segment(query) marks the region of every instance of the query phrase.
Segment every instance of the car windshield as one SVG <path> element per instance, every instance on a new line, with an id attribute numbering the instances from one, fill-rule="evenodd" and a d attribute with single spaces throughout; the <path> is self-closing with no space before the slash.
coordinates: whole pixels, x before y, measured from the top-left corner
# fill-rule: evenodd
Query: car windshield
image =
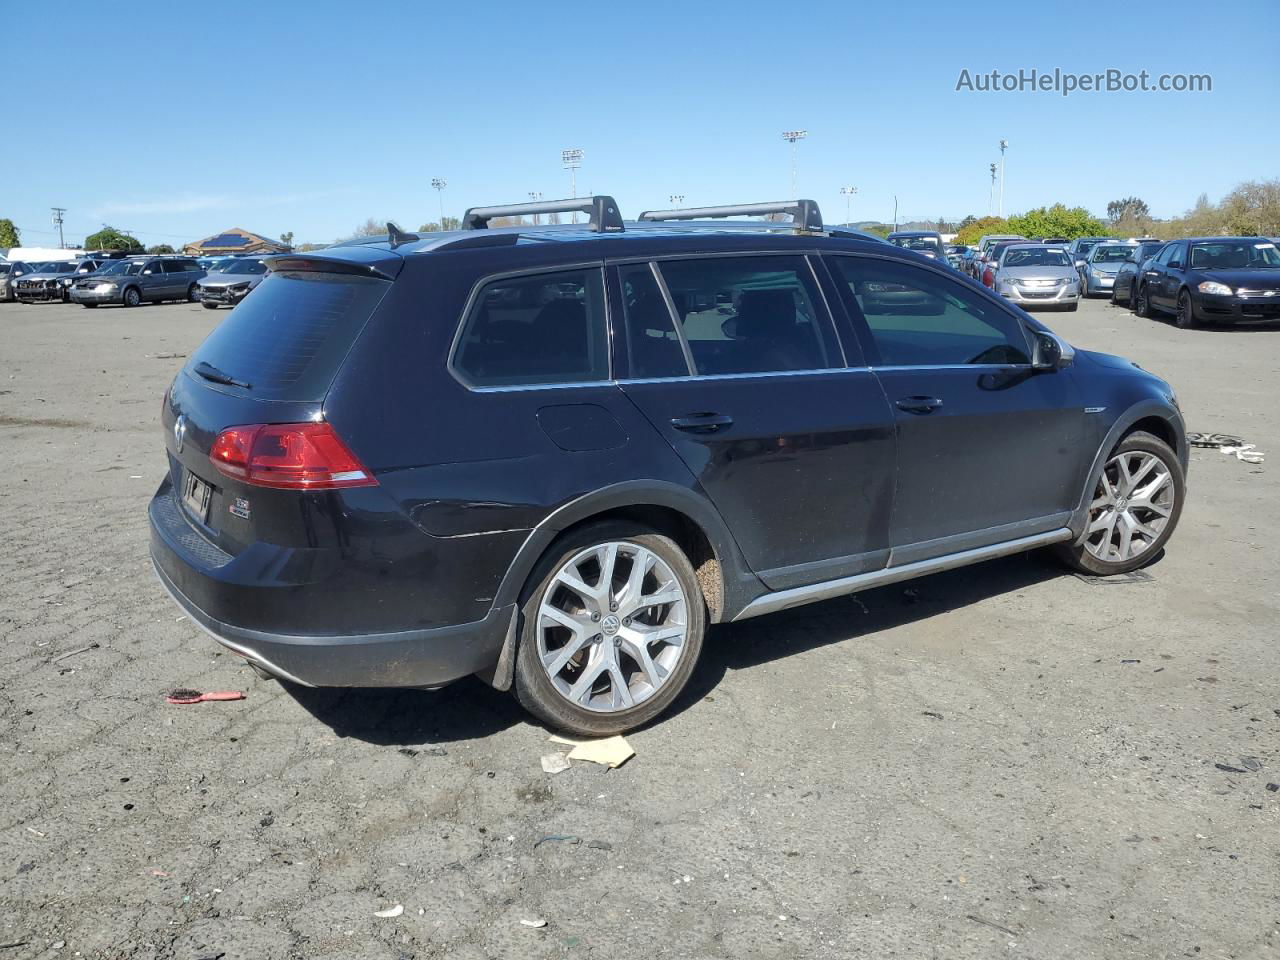
<path id="1" fill-rule="evenodd" d="M 143 267 L 143 262 L 132 260 L 114 260 L 96 272 L 100 275 L 136 275 L 140 274 Z"/>
<path id="2" fill-rule="evenodd" d="M 1215 241 L 1191 244 L 1190 265 L 1192 269 L 1241 269 L 1280 268 L 1280 256 L 1275 243 L 1268 241 L 1241 240 L 1237 241 Z"/>
<path id="3" fill-rule="evenodd" d="M 1136 263 L 1140 263 L 1153 256 L 1163 247 L 1163 243 L 1159 242 L 1145 243 L 1140 245 L 1134 259 Z"/>
<path id="4" fill-rule="evenodd" d="M 1079 241 L 1077 251 L 1078 256 L 1082 258 L 1088 255 L 1092 248 L 1097 245 L 1097 241 Z"/>
<path id="5" fill-rule="evenodd" d="M 262 260 L 243 259 L 238 260 L 233 260 L 227 267 L 220 271 L 227 274 L 240 275 L 257 275 L 265 273 L 267 269 L 266 265 Z"/>
<path id="6" fill-rule="evenodd" d="M 212 262 L 208 268 L 208 273 L 217 273 L 230 272 L 230 268 L 236 261 L 232 259 L 220 259 Z"/>
<path id="7" fill-rule="evenodd" d="M 936 251 L 939 247 L 937 239 L 933 237 L 890 237 L 889 242 L 900 247 L 913 250 L 932 250 Z"/>
<path id="8" fill-rule="evenodd" d="M 1092 250 L 1090 258 L 1092 262 L 1124 262 L 1137 248 L 1131 245 L 1099 245 Z"/>
<path id="9" fill-rule="evenodd" d="M 1071 265 L 1064 250 L 1053 248 L 1015 248 L 1007 251 L 1004 260 L 1004 267 L 1029 267 L 1042 266 L 1067 267 Z"/>

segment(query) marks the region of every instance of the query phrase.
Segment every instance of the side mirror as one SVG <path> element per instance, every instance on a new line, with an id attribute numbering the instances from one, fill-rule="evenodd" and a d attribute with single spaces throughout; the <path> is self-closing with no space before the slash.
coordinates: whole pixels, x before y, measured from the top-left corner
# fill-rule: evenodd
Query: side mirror
<path id="1" fill-rule="evenodd" d="M 145 275 L 151 275 L 153 271 L 149 269 L 145 269 L 141 272 Z"/>
<path id="2" fill-rule="evenodd" d="M 1070 366 L 1074 360 L 1074 349 L 1068 344 L 1055 335 L 1046 331 L 1031 331 L 1034 341 L 1032 363 L 1033 370 L 1054 371 Z"/>
<path id="3" fill-rule="evenodd" d="M 1086 266 L 1086 261 L 1082 259 L 1075 259 L 1075 265 L 1076 269 L 1082 269 Z"/>

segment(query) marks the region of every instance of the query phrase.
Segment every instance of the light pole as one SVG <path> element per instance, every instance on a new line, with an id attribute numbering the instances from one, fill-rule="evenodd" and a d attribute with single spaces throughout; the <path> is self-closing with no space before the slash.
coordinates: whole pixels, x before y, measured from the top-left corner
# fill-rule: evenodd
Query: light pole
<path id="1" fill-rule="evenodd" d="M 796 142 L 807 137 L 807 130 L 792 130 L 782 132 L 782 138 L 791 144 L 791 196 L 793 200 L 798 197 L 797 180 L 797 155 Z"/>
<path id="2" fill-rule="evenodd" d="M 1005 152 L 1008 146 L 1008 141 L 1004 139 L 1000 139 L 999 144 L 1001 153 L 1000 164 L 1000 180 L 999 203 L 999 215 L 1003 218 L 1003 203 L 1005 183 Z"/>
<path id="3" fill-rule="evenodd" d="M 576 199 L 577 195 L 576 184 L 576 171 L 580 168 L 584 153 L 581 148 L 562 149 L 562 167 L 571 172 L 571 180 L 572 198 Z M 572 222 L 577 224 L 577 214 L 575 211 L 572 215 Z"/>
<path id="4" fill-rule="evenodd" d="M 60 241 L 59 248 L 64 250 L 65 246 L 63 235 L 63 215 L 66 211 L 66 208 L 53 207 L 52 209 L 52 222 L 58 229 Z"/>
<path id="5" fill-rule="evenodd" d="M 851 219 L 850 208 L 852 196 L 858 192 L 857 186 L 842 186 L 839 191 L 846 198 L 846 216 L 845 227 L 851 226 Z"/>
<path id="6" fill-rule="evenodd" d="M 669 196 L 669 200 L 677 210 L 681 208 L 681 206 L 685 199 L 685 195 L 680 195 L 674 194 Z"/>
<path id="7" fill-rule="evenodd" d="M 896 232 L 898 228 L 898 198 L 895 194 L 893 198 L 894 202 L 894 214 L 893 218 L 894 222 L 894 232 Z"/>
<path id="8" fill-rule="evenodd" d="M 988 209 L 989 213 L 992 211 L 994 203 L 994 189 L 997 173 L 997 164 L 993 162 L 990 165 L 990 174 L 991 180 L 989 188 L 989 198 Z"/>
<path id="9" fill-rule="evenodd" d="M 432 187 L 436 189 L 438 193 L 439 210 L 440 220 L 439 218 L 440 231 L 446 230 L 444 219 L 443 208 L 443 201 L 442 197 L 444 188 L 447 186 L 447 181 L 443 178 L 436 177 L 431 180 Z"/>
<path id="10" fill-rule="evenodd" d="M 544 196 L 541 191 L 529 191 L 527 195 L 532 202 L 540 202 Z M 539 215 L 536 213 L 533 214 L 533 225 L 539 225 Z"/>

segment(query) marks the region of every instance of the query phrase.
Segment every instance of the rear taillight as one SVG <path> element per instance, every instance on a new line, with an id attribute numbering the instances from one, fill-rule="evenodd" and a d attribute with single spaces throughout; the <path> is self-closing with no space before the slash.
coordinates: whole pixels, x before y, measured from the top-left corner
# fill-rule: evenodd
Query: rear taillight
<path id="1" fill-rule="evenodd" d="M 257 486 L 288 489 L 331 489 L 376 485 L 376 480 L 343 442 L 330 424 L 323 422 L 293 424 L 246 425 L 228 428 L 218 435 L 209 453 L 210 461 L 223 474 Z"/>

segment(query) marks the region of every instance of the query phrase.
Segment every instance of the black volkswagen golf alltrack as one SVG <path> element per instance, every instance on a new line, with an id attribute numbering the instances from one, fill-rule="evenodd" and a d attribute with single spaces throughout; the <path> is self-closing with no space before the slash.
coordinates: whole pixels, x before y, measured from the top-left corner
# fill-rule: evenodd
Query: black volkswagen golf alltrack
<path id="1" fill-rule="evenodd" d="M 1170 385 L 1122 358 L 1072 349 L 1032 317 L 935 260 L 848 231 L 826 230 L 812 201 L 648 213 L 625 225 L 610 197 L 469 210 L 462 230 L 416 237 L 389 226 L 389 236 L 271 259 L 271 275 L 216 328 L 173 382 L 162 404 L 169 471 L 150 505 L 153 559 L 161 581 L 192 619 L 264 674 L 303 685 L 433 687 L 476 673 L 554 727 L 587 735 L 626 731 L 655 717 L 676 697 L 694 669 L 708 627 L 1051 544 L 1075 568 L 1103 575 L 1133 570 L 1156 557 L 1176 526 L 1184 500 L 1187 448 L 1182 419 Z M 576 209 L 586 224 L 487 229 L 489 219 Z M 792 222 L 726 222 L 714 218 L 783 212 Z"/>

